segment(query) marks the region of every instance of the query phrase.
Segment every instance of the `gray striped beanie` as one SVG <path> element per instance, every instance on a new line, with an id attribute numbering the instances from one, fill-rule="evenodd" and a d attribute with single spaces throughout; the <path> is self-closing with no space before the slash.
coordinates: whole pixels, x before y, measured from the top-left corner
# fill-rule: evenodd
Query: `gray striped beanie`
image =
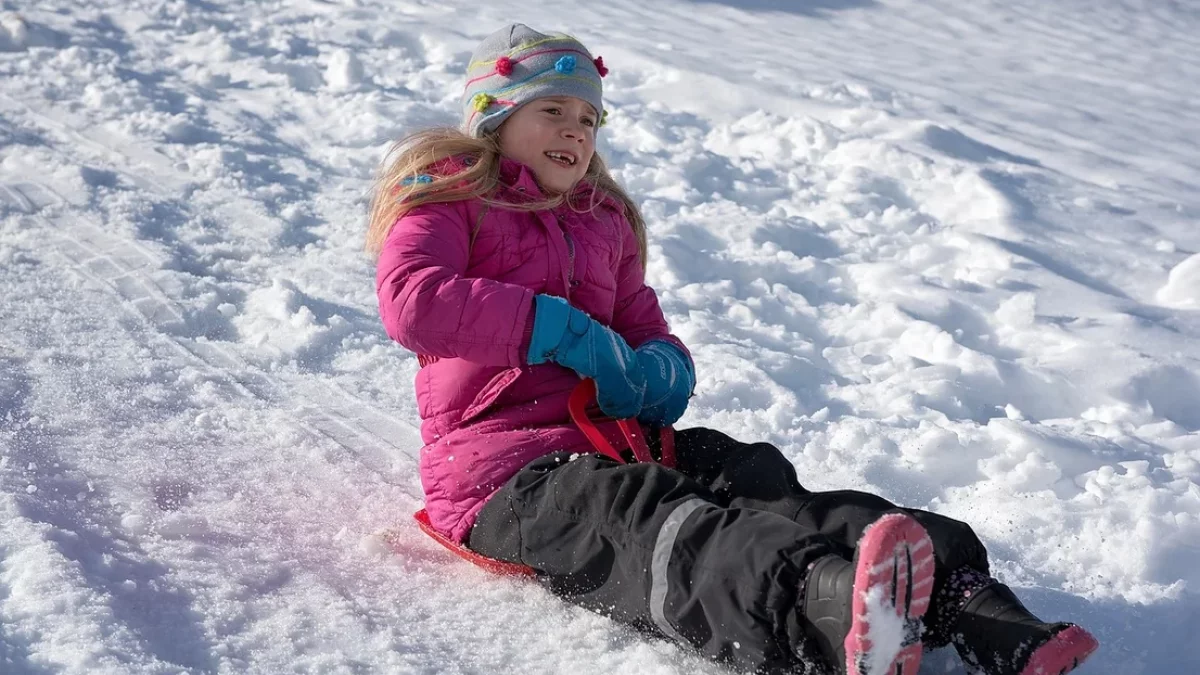
<path id="1" fill-rule="evenodd" d="M 606 114 L 603 105 L 601 80 L 608 72 L 601 57 L 594 57 L 576 38 L 563 34 L 543 34 L 516 22 L 486 37 L 476 49 L 467 68 L 467 79 L 462 99 L 464 132 L 476 138 L 497 128 L 510 114 L 523 105 L 538 98 L 550 96 L 569 96 L 581 99 L 592 105 L 600 116 L 600 127 Z"/>

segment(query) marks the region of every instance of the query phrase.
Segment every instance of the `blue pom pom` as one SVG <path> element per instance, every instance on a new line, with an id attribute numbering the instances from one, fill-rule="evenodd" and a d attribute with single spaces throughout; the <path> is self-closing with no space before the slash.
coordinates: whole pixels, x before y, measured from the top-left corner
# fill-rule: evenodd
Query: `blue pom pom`
<path id="1" fill-rule="evenodd" d="M 560 73 L 569 74 L 575 70 L 576 64 L 576 57 L 572 55 L 565 55 L 558 60 L 555 65 L 555 69 Z"/>

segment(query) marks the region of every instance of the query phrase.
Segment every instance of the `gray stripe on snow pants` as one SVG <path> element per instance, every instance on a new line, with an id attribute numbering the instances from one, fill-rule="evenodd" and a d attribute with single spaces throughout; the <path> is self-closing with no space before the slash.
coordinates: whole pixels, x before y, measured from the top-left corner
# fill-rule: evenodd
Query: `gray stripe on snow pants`
<path id="1" fill-rule="evenodd" d="M 806 626 L 796 610 L 797 597 L 807 566 L 823 555 L 836 554 L 851 560 L 854 545 L 867 525 L 886 512 L 903 511 L 917 517 L 931 534 L 937 562 L 935 583 L 957 567 L 968 566 L 987 572 L 986 551 L 967 525 L 929 512 L 899 508 L 878 496 L 852 491 L 810 493 L 798 483 L 793 465 L 773 446 L 765 443 L 742 444 L 719 432 L 697 427 L 676 432 L 677 471 L 654 464 L 622 464 L 598 455 L 552 454 L 531 462 L 501 488 L 482 509 L 467 543 L 471 549 L 493 558 L 528 565 L 539 572 L 538 581 L 563 598 L 651 634 L 665 636 L 739 670 L 772 673 L 807 672 L 819 658 L 807 644 Z"/>

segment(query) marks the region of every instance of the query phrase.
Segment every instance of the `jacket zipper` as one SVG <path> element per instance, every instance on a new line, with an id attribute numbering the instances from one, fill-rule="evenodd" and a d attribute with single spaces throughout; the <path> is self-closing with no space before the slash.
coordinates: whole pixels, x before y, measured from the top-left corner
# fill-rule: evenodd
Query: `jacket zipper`
<path id="1" fill-rule="evenodd" d="M 571 289 L 574 285 L 575 249 L 573 241 L 563 220 L 555 213 L 555 219 L 561 231 L 568 249 L 567 283 L 565 291 L 569 301 Z"/>
<path id="2" fill-rule="evenodd" d="M 574 284 L 575 248 L 572 239 L 564 228 L 564 235 L 568 248 L 569 257 L 568 262 L 568 275 L 567 273 L 568 289 L 570 289 Z"/>

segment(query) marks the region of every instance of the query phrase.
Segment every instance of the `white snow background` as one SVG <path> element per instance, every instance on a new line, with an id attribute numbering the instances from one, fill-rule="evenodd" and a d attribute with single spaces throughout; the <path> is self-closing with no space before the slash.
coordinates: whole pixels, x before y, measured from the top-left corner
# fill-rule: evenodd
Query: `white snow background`
<path id="1" fill-rule="evenodd" d="M 1184 675 L 1200 671 L 1200 56 L 1197 4 L 1164 0 L 611 0 L 591 3 L 440 0 L 0 0 L 0 673 L 728 673 L 721 667 L 563 603 L 529 583 L 491 577 L 439 549 L 409 519 L 422 502 L 416 472 L 415 358 L 385 337 L 376 315 L 372 261 L 362 253 L 368 187 L 388 142 L 415 128 L 456 121 L 462 71 L 477 40 L 510 20 L 577 34 L 613 69 L 604 84 L 612 112 L 600 146 L 650 221 L 650 277 L 674 328 L 697 357 L 699 391 L 680 427 L 701 424 L 782 447 L 810 489 L 857 488 L 970 521 L 987 544 L 996 570 L 1045 618 L 1080 621 L 1104 642 L 1082 673 Z M 922 673 L 962 673 L 951 650 L 928 656 Z M 386 529 L 397 528 L 398 555 L 381 542 Z"/>

